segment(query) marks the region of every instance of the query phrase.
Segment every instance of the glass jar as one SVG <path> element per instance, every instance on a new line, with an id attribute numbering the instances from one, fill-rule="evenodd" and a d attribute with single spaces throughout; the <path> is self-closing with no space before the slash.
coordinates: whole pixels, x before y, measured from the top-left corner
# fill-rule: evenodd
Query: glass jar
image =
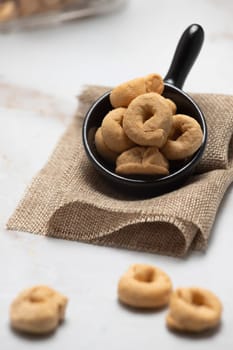
<path id="1" fill-rule="evenodd" d="M 126 0 L 0 0 L 0 30 L 28 28 L 52 24 L 74 19 L 101 14 L 114 11 L 126 2 Z"/>

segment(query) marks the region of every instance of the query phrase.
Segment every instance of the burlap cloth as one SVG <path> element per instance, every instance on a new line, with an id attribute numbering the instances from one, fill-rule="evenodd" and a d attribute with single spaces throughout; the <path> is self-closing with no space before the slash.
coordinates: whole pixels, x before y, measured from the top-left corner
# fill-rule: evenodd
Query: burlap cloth
<path id="1" fill-rule="evenodd" d="M 58 144 L 48 162 L 45 166 L 33 180 L 26 193 L 7 224 L 7 229 L 26 231 L 65 239 L 76 240 L 90 243 L 145 251 L 177 256 L 182 256 L 192 249 L 202 250 L 206 248 L 218 208 L 226 190 L 233 181 L 233 96 L 206 94 L 193 94 L 192 96 L 204 112 L 208 127 L 208 144 L 202 160 L 194 176 L 190 178 L 186 185 L 175 191 L 155 198 L 135 200 L 126 196 L 113 188 L 99 175 L 89 162 L 84 152 L 81 139 L 81 123 L 85 112 L 96 98 L 107 90 L 102 87 L 88 87 L 79 98 L 79 111 Z"/>

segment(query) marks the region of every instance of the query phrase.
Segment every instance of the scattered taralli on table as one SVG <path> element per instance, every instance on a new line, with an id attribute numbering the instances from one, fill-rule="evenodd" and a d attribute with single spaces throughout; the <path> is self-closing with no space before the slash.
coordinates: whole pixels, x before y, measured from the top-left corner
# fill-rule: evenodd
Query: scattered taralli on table
<path id="1" fill-rule="evenodd" d="M 172 284 L 170 279 L 168 275 L 164 272 L 158 268 L 153 266 L 141 264 L 136 264 L 131 266 L 127 272 L 120 278 L 118 285 L 118 296 L 120 301 L 125 304 L 133 307 L 140 308 L 159 308 L 164 306 L 168 304 L 171 292 L 172 292 Z"/>
<path id="2" fill-rule="evenodd" d="M 190 288 L 179 288 L 173 292 L 170 298 L 169 307 L 169 312 L 166 321 L 169 328 L 179 331 L 190 332 L 199 332 L 207 330 L 216 327 L 220 322 L 222 310 L 222 306 L 220 301 L 217 296 L 208 290 L 195 287 Z"/>
<path id="3" fill-rule="evenodd" d="M 202 144 L 203 136 L 202 130 L 198 122 L 190 116 L 182 114 L 177 114 L 177 105 L 170 99 L 162 96 L 164 88 L 163 80 L 159 74 L 150 74 L 145 77 L 133 79 L 114 88 L 110 94 L 110 99 L 113 109 L 103 118 L 102 123 L 95 135 L 95 143 L 96 149 L 100 156 L 106 161 L 115 165 L 115 172 L 120 175 L 130 176 L 134 175 L 147 176 L 164 176 L 169 175 L 170 161 L 185 160 L 196 152 Z"/>
<path id="4" fill-rule="evenodd" d="M 196 287 L 184 288 L 179 288 L 173 291 L 171 279 L 164 271 L 157 267 L 146 264 L 133 264 L 129 268 L 121 277 L 118 282 L 117 292 L 119 301 L 128 306 L 140 309 L 158 309 L 169 305 L 169 312 L 166 318 L 166 324 L 170 329 L 181 332 L 197 333 L 214 328 L 220 323 L 222 311 L 222 305 L 218 297 L 208 290 Z M 41 335 L 53 332 L 64 319 L 68 299 L 63 295 L 48 286 L 40 285 L 23 290 L 12 303 L 10 307 L 10 320 L 12 328 L 20 332 L 28 334 Z"/>
<path id="5" fill-rule="evenodd" d="M 12 303 L 10 309 L 10 320 L 12 328 L 18 331 L 33 334 L 45 334 L 54 331 L 63 320 L 65 315 L 65 311 L 68 300 L 65 296 L 46 286 L 35 286 L 21 292 Z"/>

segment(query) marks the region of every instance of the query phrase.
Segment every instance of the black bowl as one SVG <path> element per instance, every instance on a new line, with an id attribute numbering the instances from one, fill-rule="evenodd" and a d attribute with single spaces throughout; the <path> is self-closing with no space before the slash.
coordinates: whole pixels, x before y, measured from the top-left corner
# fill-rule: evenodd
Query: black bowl
<path id="1" fill-rule="evenodd" d="M 95 132 L 101 125 L 103 119 L 108 112 L 113 109 L 109 99 L 111 90 L 101 96 L 90 108 L 85 117 L 82 131 L 84 147 L 87 155 L 91 162 L 101 175 L 114 186 L 123 191 L 138 196 L 153 196 L 162 194 L 178 188 L 187 180 L 194 170 L 201 158 L 206 145 L 207 137 L 207 129 L 205 119 L 203 113 L 195 102 L 191 97 L 181 90 L 184 81 L 192 65 L 200 50 L 203 40 L 204 34 L 203 30 L 199 25 L 193 24 L 184 32 L 179 42 L 168 73 L 165 78 L 165 88 L 163 94 L 164 97 L 169 98 L 175 102 L 177 106 L 177 114 L 185 114 L 191 116 L 197 120 L 201 127 L 203 132 L 203 139 L 200 148 L 188 159 L 181 161 L 174 161 L 170 163 L 170 174 L 162 177 L 150 177 L 152 176 L 137 177 L 123 176 L 115 173 L 114 167 L 103 159 L 97 152 L 94 141 Z"/>

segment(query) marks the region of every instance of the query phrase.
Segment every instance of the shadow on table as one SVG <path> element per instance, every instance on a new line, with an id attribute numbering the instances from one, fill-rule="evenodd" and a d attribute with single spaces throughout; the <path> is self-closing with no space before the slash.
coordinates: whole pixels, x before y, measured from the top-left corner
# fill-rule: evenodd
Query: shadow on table
<path id="1" fill-rule="evenodd" d="M 121 308 L 132 313 L 137 314 L 144 314 L 142 315 L 149 314 L 156 314 L 161 312 L 167 309 L 167 307 L 166 305 L 162 307 L 158 308 L 149 308 L 151 309 L 143 308 L 138 308 L 130 306 L 127 305 L 123 303 L 119 300 L 118 299 L 118 304 L 120 307 Z"/>
<path id="2" fill-rule="evenodd" d="M 25 340 L 32 341 L 44 341 L 50 338 L 54 337 L 57 329 L 56 329 L 52 331 L 44 334 L 32 334 L 20 331 L 19 331 L 15 329 L 10 326 L 11 332 L 13 332 L 14 335 Z M 61 323 L 60 323 L 58 327 L 61 328 L 65 325 L 66 322 L 64 321 Z"/>
<path id="3" fill-rule="evenodd" d="M 168 331 L 174 335 L 179 338 L 184 338 L 196 340 L 201 340 L 213 337 L 217 335 L 221 330 L 222 326 L 221 322 L 219 325 L 212 329 L 206 330 L 199 333 L 186 332 L 178 331 L 173 330 L 168 327 L 167 328 Z"/>

